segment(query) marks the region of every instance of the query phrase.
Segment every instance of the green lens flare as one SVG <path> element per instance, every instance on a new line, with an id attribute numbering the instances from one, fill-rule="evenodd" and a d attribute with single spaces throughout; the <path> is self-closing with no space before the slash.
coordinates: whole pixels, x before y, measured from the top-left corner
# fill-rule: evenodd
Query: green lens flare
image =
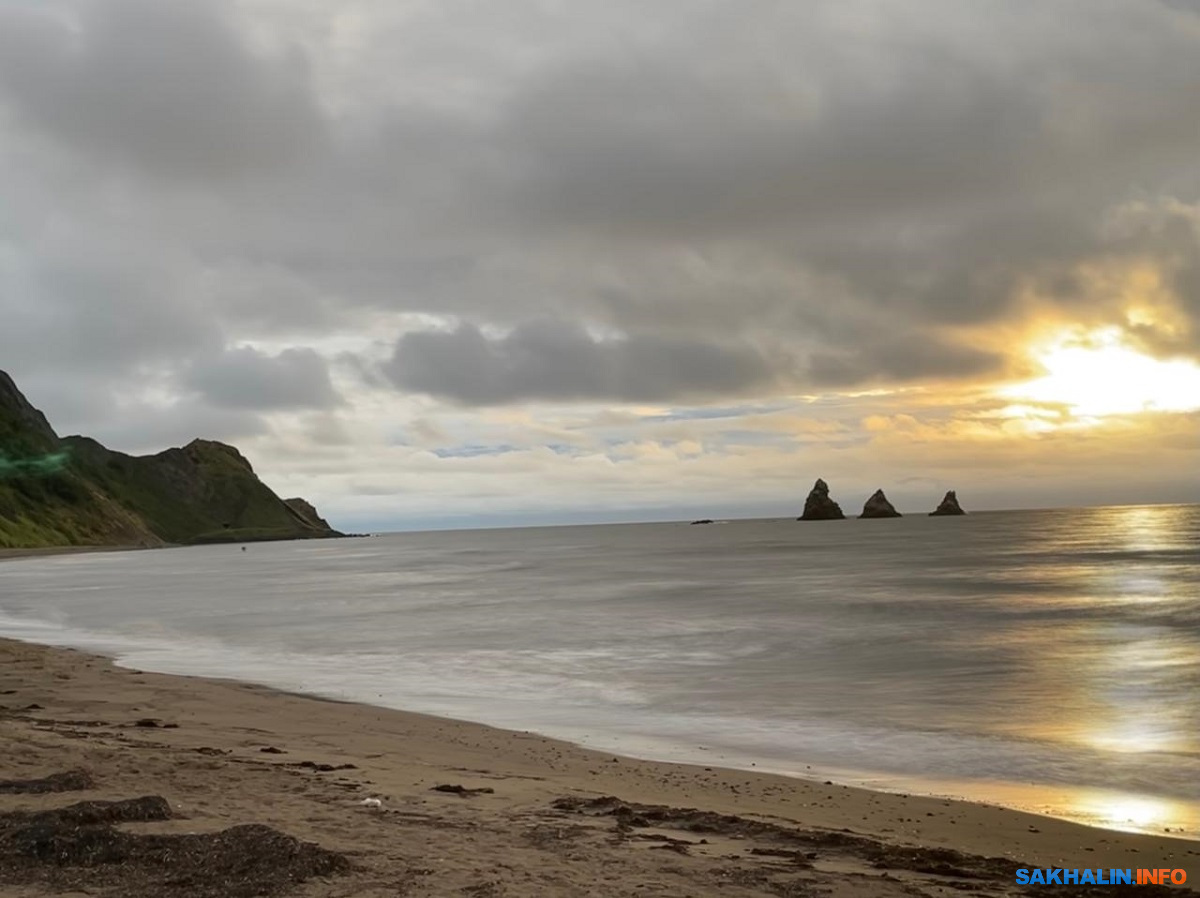
<path id="1" fill-rule="evenodd" d="M 66 466 L 69 453 L 65 451 L 58 452 L 23 458 L 12 458 L 0 453 L 0 479 L 6 479 L 35 476 L 48 476 L 59 472 Z"/>

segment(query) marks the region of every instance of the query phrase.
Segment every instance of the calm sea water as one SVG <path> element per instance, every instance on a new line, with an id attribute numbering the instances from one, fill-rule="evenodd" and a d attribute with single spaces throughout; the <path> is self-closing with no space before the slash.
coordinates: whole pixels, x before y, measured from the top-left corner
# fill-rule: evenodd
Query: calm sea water
<path id="1" fill-rule="evenodd" d="M 297 690 L 533 730 L 631 754 L 747 767 L 994 801 L 1109 825 L 1200 832 L 1200 505 L 975 513 L 964 517 L 805 523 L 786 520 L 737 521 L 708 526 L 653 524 L 405 534 L 363 539 L 44 558 L 0 563 L 0 634 L 106 652 L 137 668 L 241 678 Z"/>

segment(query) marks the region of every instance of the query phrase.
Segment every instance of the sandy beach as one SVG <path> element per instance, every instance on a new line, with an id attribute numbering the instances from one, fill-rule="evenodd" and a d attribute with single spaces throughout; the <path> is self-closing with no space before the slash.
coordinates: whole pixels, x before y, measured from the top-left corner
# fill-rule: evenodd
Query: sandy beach
<path id="1" fill-rule="evenodd" d="M 1181 868 L 1200 876 L 1200 843 L 1167 837 L 1123 834 L 977 804 L 886 794 L 784 777 L 613 757 L 528 733 L 290 694 L 232 681 L 160 675 L 119 668 L 97 655 L 0 640 L 0 781 L 0 895 L 215 895 L 292 894 L 308 896 L 644 896 L 937 895 L 960 891 L 1011 895 L 1017 866 Z M 133 822 L 100 822 L 109 838 L 122 840 L 109 859 L 71 845 L 81 832 L 77 813 L 43 814 L 83 802 L 133 799 L 157 795 L 166 801 L 98 812 Z M 175 858 L 191 872 L 172 878 L 165 858 Z M 223 837 L 207 835 L 252 824 Z"/>

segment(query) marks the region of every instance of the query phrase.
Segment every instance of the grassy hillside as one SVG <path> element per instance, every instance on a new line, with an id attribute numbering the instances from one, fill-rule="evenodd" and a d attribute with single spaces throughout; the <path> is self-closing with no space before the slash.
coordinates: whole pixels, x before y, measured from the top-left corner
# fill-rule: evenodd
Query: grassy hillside
<path id="1" fill-rule="evenodd" d="M 249 463 L 235 448 L 217 442 L 201 440 L 151 456 L 135 457 L 112 451 L 86 436 L 59 439 L 45 418 L 27 402 L 7 375 L 0 371 L 0 548 L 69 545 L 139 545 L 327 537 L 337 535 L 304 500 L 283 501 L 258 479 Z"/>
<path id="2" fill-rule="evenodd" d="M 136 457 L 114 452 L 88 438 L 68 437 L 62 442 L 71 452 L 70 466 L 145 521 L 151 530 L 169 542 L 176 543 L 283 538 L 305 538 L 331 535 L 330 529 L 305 520 L 256 477 L 249 462 L 234 448 L 218 442 L 200 440 L 152 456 Z"/>
<path id="3" fill-rule="evenodd" d="M 27 402 L 9 376 L 0 370 L 0 547 L 36 547 L 66 545 L 155 545 L 163 542 L 143 522 L 98 490 L 69 466 L 69 457 L 45 417 Z"/>
<path id="4" fill-rule="evenodd" d="M 18 548 L 72 545 L 109 545 L 154 546 L 163 544 L 163 540 L 148 529 L 143 521 L 70 471 L 43 477 L 29 477 L 0 481 L 0 548 Z"/>

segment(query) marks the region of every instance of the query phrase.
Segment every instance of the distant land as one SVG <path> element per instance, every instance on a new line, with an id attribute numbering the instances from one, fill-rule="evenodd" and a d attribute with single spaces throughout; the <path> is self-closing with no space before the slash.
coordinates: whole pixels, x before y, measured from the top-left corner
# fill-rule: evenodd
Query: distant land
<path id="1" fill-rule="evenodd" d="M 162 545 L 343 537 L 320 517 L 313 505 L 300 498 L 283 500 L 258 479 L 249 462 L 232 446 L 199 438 L 184 446 L 141 458 L 110 450 L 91 438 L 79 436 L 58 437 L 44 415 L 27 401 L 8 374 L 0 370 L 0 548 L 38 548 L 64 546 L 112 546 L 153 547 Z"/>

